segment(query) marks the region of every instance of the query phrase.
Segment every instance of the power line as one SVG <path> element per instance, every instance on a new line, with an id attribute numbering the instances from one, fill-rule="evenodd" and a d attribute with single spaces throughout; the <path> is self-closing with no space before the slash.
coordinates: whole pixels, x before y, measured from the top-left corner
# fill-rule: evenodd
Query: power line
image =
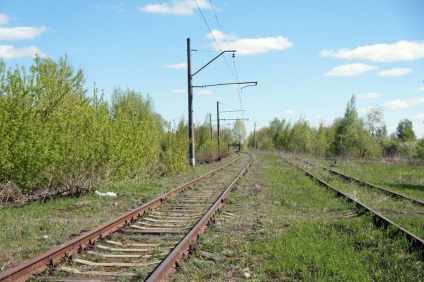
<path id="1" fill-rule="evenodd" d="M 201 9 L 196 0 L 194 0 L 195 3 L 211 35 L 219 51 L 222 52 L 222 50 L 220 46 L 209 25 Z M 225 56 L 223 56 L 225 63 L 226 61 L 227 66 L 232 74 L 232 75 L 236 81 L 237 82 L 239 82 L 238 78 L 234 73 L 229 64 Z M 217 20 L 221 33 L 224 34 L 220 26 L 214 7 L 210 0 L 210 4 Z M 224 37 L 223 36 L 225 42 L 225 35 Z M 227 45 L 228 47 L 228 42 Z"/>
<path id="2" fill-rule="evenodd" d="M 220 52 L 222 52 L 222 51 L 212 31 L 201 9 L 196 0 L 194 0 L 195 3 L 208 29 L 216 44 Z"/>
<path id="3" fill-rule="evenodd" d="M 209 0 L 210 3 L 219 29 L 223 35 L 224 35 L 221 25 L 211 0 Z M 234 73 L 232 73 L 234 78 L 235 78 L 236 82 L 239 82 L 239 78 L 235 61 L 234 57 L 233 56 L 233 61 Z M 242 93 L 241 88 L 238 88 L 238 92 L 240 104 L 240 108 L 243 109 L 242 97 Z M 224 42 L 227 46 L 229 49 L 229 46 L 225 36 L 222 37 Z"/>
<path id="4" fill-rule="evenodd" d="M 218 49 L 222 52 L 222 50 L 206 19 L 201 9 L 196 0 L 194 0 L 195 3 L 213 39 Z M 219 29 L 221 33 L 223 38 L 223 42 L 227 45 L 228 49 L 230 49 L 224 33 L 217 15 L 213 3 L 212 5 L 212 0 L 209 0 L 210 5 L 214 14 L 218 28 Z M 238 84 L 240 82 L 234 57 L 234 53 L 233 55 L 233 60 L 234 72 L 227 60 L 225 56 L 223 56 L 225 62 L 233 77 Z M 242 96 L 242 91 L 240 87 L 237 88 L 238 92 L 240 105 L 240 109 L 243 109 Z M 243 112 L 242 115 L 243 117 Z"/>

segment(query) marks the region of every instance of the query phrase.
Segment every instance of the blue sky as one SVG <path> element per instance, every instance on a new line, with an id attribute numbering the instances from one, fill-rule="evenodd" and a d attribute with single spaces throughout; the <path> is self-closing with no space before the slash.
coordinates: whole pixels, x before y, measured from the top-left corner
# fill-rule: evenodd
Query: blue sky
<path id="1" fill-rule="evenodd" d="M 8 66 L 30 65 L 36 53 L 56 59 L 66 54 L 72 65 L 85 71 L 88 90 L 91 95 L 94 81 L 99 89 L 104 89 L 106 98 L 110 99 L 114 87 L 128 88 L 152 96 L 157 112 L 170 121 L 187 118 L 187 38 L 191 38 L 192 56 L 192 71 L 196 71 L 224 50 L 236 50 L 235 59 L 230 52 L 224 54 L 192 78 L 194 85 L 257 81 L 257 87 L 220 86 L 194 89 L 194 123 L 203 123 L 208 113 L 216 120 L 216 101 L 220 102 L 220 111 L 235 111 L 220 114 L 222 119 L 245 118 L 248 131 L 265 126 L 275 117 L 295 121 L 303 117 L 316 127 L 322 121 L 329 125 L 338 117 L 342 117 L 348 101 L 352 95 L 356 95 L 358 112 L 364 117 L 369 107 L 382 107 L 389 134 L 394 132 L 399 121 L 406 118 L 412 120 L 417 137 L 424 138 L 424 0 L 290 0 L 249 1 L 233 0 L 152 0 L 143 1 L 39 0 L 35 1 L 17 0 L 0 0 L 0 56 Z"/>

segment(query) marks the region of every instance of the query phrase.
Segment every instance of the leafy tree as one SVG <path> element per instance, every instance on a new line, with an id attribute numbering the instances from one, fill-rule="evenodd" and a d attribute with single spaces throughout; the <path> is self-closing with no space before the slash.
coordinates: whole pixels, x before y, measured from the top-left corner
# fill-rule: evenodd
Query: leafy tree
<path id="1" fill-rule="evenodd" d="M 315 137 L 313 141 L 312 148 L 314 154 L 323 156 L 330 150 L 331 144 L 329 141 L 331 140 L 331 128 L 327 127 L 324 126 L 323 122 L 321 122 L 318 128 L 315 133 Z"/>
<path id="2" fill-rule="evenodd" d="M 257 134 L 251 133 L 250 134 L 248 138 L 249 147 L 254 149 L 256 148 L 262 150 L 268 150 L 273 149 L 273 143 L 270 134 L 270 130 L 268 127 L 264 127 L 259 129 L 256 133 Z"/>
<path id="3" fill-rule="evenodd" d="M 150 172 L 154 170 L 161 149 L 160 144 L 160 140 L 163 129 L 163 122 L 160 116 L 155 113 L 153 107 L 153 102 L 148 95 L 145 99 L 141 93 L 129 90 L 124 91 L 119 88 L 115 88 L 112 98 L 112 106 L 111 111 L 113 119 L 113 131 L 115 134 L 112 141 L 114 150 L 111 154 L 111 164 L 115 171 L 115 177 L 136 178 L 147 176 Z"/>
<path id="4" fill-rule="evenodd" d="M 220 133 L 221 153 L 221 157 L 223 157 L 229 154 L 229 151 L 227 145 L 237 141 L 233 139 L 233 134 L 232 129 L 231 129 L 227 127 L 224 127 L 220 129 Z"/>
<path id="5" fill-rule="evenodd" d="M 83 86 L 85 80 L 82 70 L 75 71 L 65 57 L 56 62 L 48 58 L 36 57 L 28 75 L 24 67 L 12 69 L 5 71 L 5 65 L 1 63 L 1 81 L 0 85 L 3 99 L 1 112 L 3 116 L 0 135 L 2 155 L 0 179 L 12 181 L 28 191 L 31 187 L 54 186 L 62 180 L 66 170 L 64 166 L 70 159 L 76 157 L 66 149 L 71 147 L 78 148 L 76 131 L 85 129 L 75 122 L 82 119 L 82 114 L 89 105 L 89 100 L 85 95 L 86 91 Z"/>
<path id="6" fill-rule="evenodd" d="M 188 151 L 187 149 L 189 144 L 188 133 L 188 126 L 186 126 L 186 123 L 183 118 L 182 118 L 176 127 L 172 128 L 169 122 L 166 126 L 168 128 L 167 132 L 163 134 L 162 139 L 161 145 L 162 149 L 162 160 L 161 165 L 163 174 L 168 175 L 173 175 L 181 173 L 186 172 L 189 166 L 188 163 Z"/>
<path id="7" fill-rule="evenodd" d="M 416 140 L 416 136 L 415 133 L 413 129 L 412 121 L 411 121 L 407 119 L 402 119 L 398 124 L 396 129 L 396 133 L 397 137 L 403 141 L 414 141 Z"/>
<path id="8" fill-rule="evenodd" d="M 344 117 L 341 119 L 336 121 L 336 134 L 333 147 L 337 155 L 350 155 L 363 158 L 367 155 L 375 157 L 374 156 L 378 155 L 378 150 L 379 150 L 377 141 L 371 136 L 366 128 L 363 120 L 359 118 L 356 108 L 356 98 L 354 94 L 347 104 Z"/>
<path id="9" fill-rule="evenodd" d="M 277 119 L 279 118 L 274 118 L 270 123 L 270 135 L 272 139 L 274 146 L 274 148 L 278 149 L 282 149 L 287 145 L 286 143 L 289 133 L 290 125 L 285 119 L 279 120 Z"/>
<path id="10" fill-rule="evenodd" d="M 234 123 L 232 131 L 232 135 L 233 139 L 235 142 L 239 142 L 241 145 L 242 146 L 245 141 L 247 133 L 246 130 L 244 123 L 242 120 L 236 120 Z"/>
<path id="11" fill-rule="evenodd" d="M 365 124 L 367 129 L 370 136 L 377 137 L 384 136 L 387 134 L 387 130 L 383 119 L 383 109 L 380 107 L 373 107 L 368 110 L 366 117 Z"/>
<path id="12" fill-rule="evenodd" d="M 211 132 L 211 127 L 210 122 L 209 115 L 208 113 L 203 124 L 204 125 L 196 126 L 194 135 L 195 137 L 196 155 L 196 159 L 201 163 L 205 162 L 208 163 L 215 161 L 218 157 L 218 148 L 217 139 L 212 139 L 212 136 L 217 136 L 217 133 Z"/>
<path id="13" fill-rule="evenodd" d="M 424 139 L 419 139 L 421 140 L 418 140 L 417 145 L 416 152 L 417 150 L 416 154 L 417 152 L 417 157 L 419 157 L 419 158 L 424 160 Z"/>
<path id="14" fill-rule="evenodd" d="M 305 117 L 300 117 L 298 121 L 293 125 L 290 131 L 289 135 L 287 139 L 287 148 L 289 151 L 310 153 L 312 150 L 312 141 L 314 134 L 308 122 L 303 118 Z"/>

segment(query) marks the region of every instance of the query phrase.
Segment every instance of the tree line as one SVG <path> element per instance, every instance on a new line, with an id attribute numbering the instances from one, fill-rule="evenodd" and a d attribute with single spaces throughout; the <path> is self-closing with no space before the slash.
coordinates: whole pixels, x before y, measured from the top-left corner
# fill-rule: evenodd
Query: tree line
<path id="1" fill-rule="evenodd" d="M 153 101 L 148 95 L 144 96 L 139 92 L 128 89 L 115 88 L 109 102 L 104 99 L 104 94 L 99 92 L 95 84 L 92 95 L 88 95 L 85 86 L 86 79 L 82 70 L 73 68 L 66 56 L 57 61 L 36 56 L 32 65 L 28 69 L 22 66 L 7 68 L 5 62 L 0 60 L 0 188 L 11 184 L 26 192 L 32 192 L 42 189 L 58 190 L 63 189 L 91 188 L 103 182 L 150 177 L 154 175 L 170 175 L 188 172 L 188 126 L 182 118 L 177 124 L 164 120 L 154 109 Z M 216 142 L 212 142 L 209 127 L 207 123 L 195 127 L 195 142 L 198 160 L 210 162 L 216 159 L 218 155 Z M 224 137 L 230 143 L 232 136 L 224 131 Z M 222 154 L 226 154 L 227 150 L 223 147 Z"/>
<path id="2" fill-rule="evenodd" d="M 370 109 L 364 117 L 360 117 L 356 108 L 356 97 L 353 95 L 347 104 L 343 117 L 335 119 L 331 125 L 325 125 L 321 122 L 318 127 L 313 127 L 302 117 L 297 121 L 292 123 L 284 119 L 275 118 L 270 122 L 269 126 L 261 128 L 257 131 L 250 134 L 247 141 L 248 147 L 264 150 L 274 149 L 313 154 L 323 156 L 335 156 L 373 159 L 383 157 L 394 157 L 415 158 L 424 159 L 424 139 L 417 139 L 413 128 L 412 121 L 404 119 L 399 122 L 395 133 L 388 135 L 386 126 L 383 119 L 383 110 L 377 107 Z"/>

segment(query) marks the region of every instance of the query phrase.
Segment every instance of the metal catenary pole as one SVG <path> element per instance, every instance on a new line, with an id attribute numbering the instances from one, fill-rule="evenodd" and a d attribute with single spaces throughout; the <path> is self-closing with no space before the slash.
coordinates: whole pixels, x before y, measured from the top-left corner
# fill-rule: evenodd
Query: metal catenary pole
<path id="1" fill-rule="evenodd" d="M 194 140 L 193 115 L 193 89 L 192 84 L 191 63 L 191 55 L 190 38 L 187 38 L 187 59 L 188 81 L 188 111 L 189 119 L 188 123 L 189 129 L 189 162 L 190 166 L 195 166 L 195 161 Z"/>
<path id="2" fill-rule="evenodd" d="M 217 131 L 218 153 L 218 158 L 219 160 L 221 156 L 220 149 L 220 127 L 219 110 L 219 103 L 217 100 Z"/>

